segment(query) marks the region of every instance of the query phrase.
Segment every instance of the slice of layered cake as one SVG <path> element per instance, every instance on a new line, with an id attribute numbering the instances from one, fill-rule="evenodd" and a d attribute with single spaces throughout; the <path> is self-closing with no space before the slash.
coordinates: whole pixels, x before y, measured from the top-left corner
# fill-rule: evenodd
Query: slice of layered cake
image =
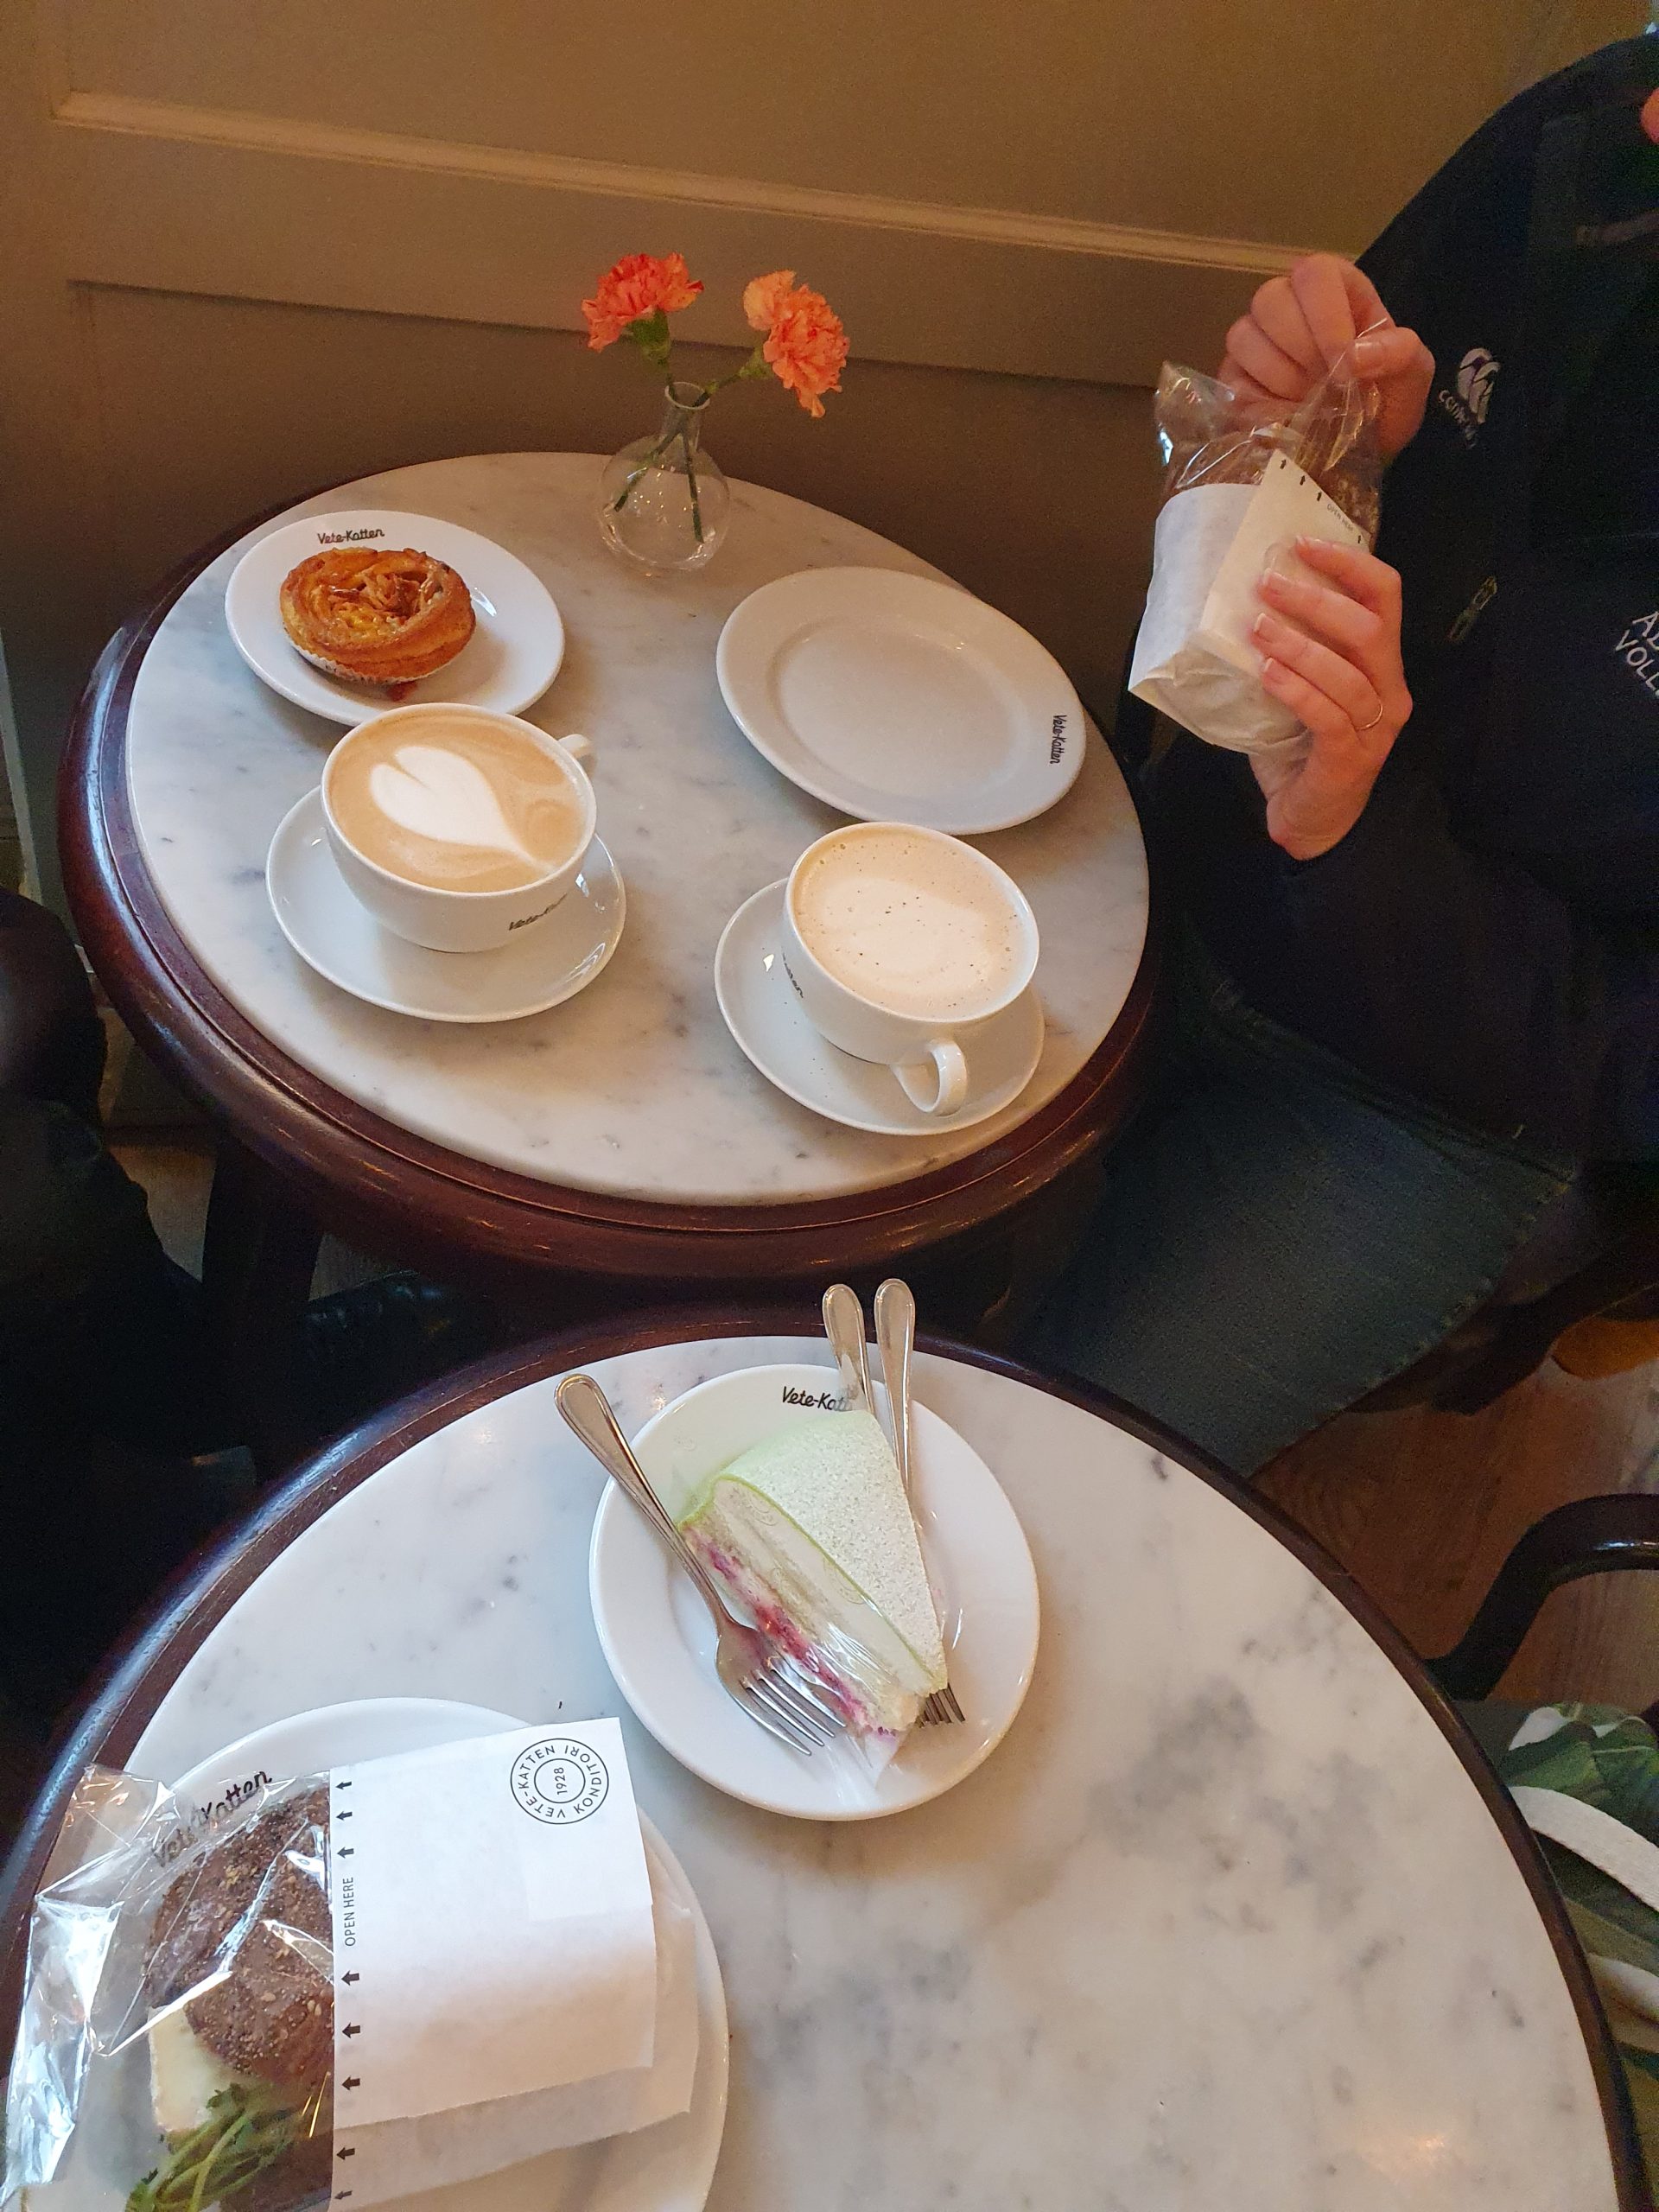
<path id="1" fill-rule="evenodd" d="M 862 1411 L 800 1414 L 714 1474 L 691 1499 L 679 1523 L 709 1567 L 764 1630 L 813 1674 L 860 1733 L 897 1737 L 912 1726 L 923 1699 L 947 1681 L 941 1632 L 906 1494 L 892 1451 L 874 1414 Z"/>

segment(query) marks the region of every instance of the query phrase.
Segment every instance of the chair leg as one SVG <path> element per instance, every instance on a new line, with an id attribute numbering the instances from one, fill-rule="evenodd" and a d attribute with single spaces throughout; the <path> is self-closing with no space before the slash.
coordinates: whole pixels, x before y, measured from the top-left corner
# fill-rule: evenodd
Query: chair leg
<path id="1" fill-rule="evenodd" d="M 269 1478 L 282 1471 L 309 1442 L 302 1365 L 305 1312 L 321 1238 L 320 1227 L 295 1205 L 276 1177 L 233 1140 L 220 1142 L 212 1187 L 203 1254 L 203 1284 L 208 1317 L 232 1407 L 262 1477 Z"/>

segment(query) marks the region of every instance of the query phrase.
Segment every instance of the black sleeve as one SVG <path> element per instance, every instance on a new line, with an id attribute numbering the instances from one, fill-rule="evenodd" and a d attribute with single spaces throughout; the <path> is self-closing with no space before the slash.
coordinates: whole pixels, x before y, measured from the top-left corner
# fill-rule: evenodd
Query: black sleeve
<path id="1" fill-rule="evenodd" d="M 1440 791 L 1416 764 L 1395 757 L 1388 762 L 1361 819 L 1338 846 L 1312 861 L 1283 861 L 1287 905 L 1308 976 L 1326 1008 L 1345 1007 L 1352 1032 L 1325 1040 L 1367 1072 L 1503 1135 L 1585 1159 L 1659 1158 L 1659 933 L 1593 924 L 1513 863 L 1472 852 L 1454 839 Z"/>

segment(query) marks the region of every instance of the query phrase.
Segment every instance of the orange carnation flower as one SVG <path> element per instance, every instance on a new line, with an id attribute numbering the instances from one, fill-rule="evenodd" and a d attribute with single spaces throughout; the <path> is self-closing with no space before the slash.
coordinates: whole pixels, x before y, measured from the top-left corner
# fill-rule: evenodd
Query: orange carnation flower
<path id="1" fill-rule="evenodd" d="M 582 310 L 589 327 L 589 347 L 601 351 L 623 335 L 629 324 L 658 310 L 671 314 L 690 304 L 703 290 L 702 281 L 690 279 L 683 255 L 677 252 L 660 257 L 641 253 L 624 257 L 601 279 L 594 298 L 582 302 Z"/>
<path id="2" fill-rule="evenodd" d="M 785 386 L 795 391 L 802 406 L 815 416 L 822 416 L 821 394 L 839 390 L 839 373 L 848 357 L 849 345 L 842 325 L 823 295 L 795 283 L 794 271 L 785 270 L 753 279 L 746 289 L 742 306 L 750 326 L 767 333 L 760 350 L 766 361 Z"/>
<path id="3" fill-rule="evenodd" d="M 795 273 L 791 270 L 780 270 L 752 280 L 745 289 L 742 304 L 747 321 L 753 329 L 769 333 L 795 286 Z"/>
<path id="4" fill-rule="evenodd" d="M 771 328 L 761 348 L 765 359 L 784 385 L 795 392 L 802 407 L 815 417 L 823 416 L 822 394 L 839 391 L 839 375 L 850 350 L 843 326 L 823 295 L 804 287 L 793 287 L 773 297 Z M 760 279 L 761 286 L 777 279 Z"/>

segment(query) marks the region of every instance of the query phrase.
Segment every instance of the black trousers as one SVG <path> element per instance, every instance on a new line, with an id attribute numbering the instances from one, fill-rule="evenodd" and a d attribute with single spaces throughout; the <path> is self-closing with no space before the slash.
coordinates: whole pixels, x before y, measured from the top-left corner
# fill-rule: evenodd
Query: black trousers
<path id="1" fill-rule="evenodd" d="M 89 985 L 67 932 L 50 912 L 14 893 L 0 892 L 0 1467 L 61 1458 L 80 1438 L 104 1434 L 160 1450 L 192 1449 L 215 1425 L 214 1390 L 195 1285 L 167 1261 L 148 1217 L 145 1196 L 105 1147 L 97 1099 L 105 1058 L 104 1035 Z"/>

